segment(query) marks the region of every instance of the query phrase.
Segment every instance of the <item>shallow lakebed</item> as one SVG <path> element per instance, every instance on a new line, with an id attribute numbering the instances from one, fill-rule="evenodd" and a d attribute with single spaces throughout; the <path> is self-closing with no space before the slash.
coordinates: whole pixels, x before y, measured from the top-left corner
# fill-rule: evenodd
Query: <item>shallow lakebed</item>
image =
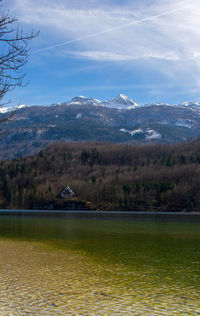
<path id="1" fill-rule="evenodd" d="M 181 221 L 181 214 L 179 220 L 155 220 L 150 218 L 142 220 L 131 217 L 96 216 L 82 213 L 81 216 L 64 214 L 60 216 L 22 216 L 14 215 L 0 217 L 0 315 L 7 315 L 200 315 L 200 222 Z"/>

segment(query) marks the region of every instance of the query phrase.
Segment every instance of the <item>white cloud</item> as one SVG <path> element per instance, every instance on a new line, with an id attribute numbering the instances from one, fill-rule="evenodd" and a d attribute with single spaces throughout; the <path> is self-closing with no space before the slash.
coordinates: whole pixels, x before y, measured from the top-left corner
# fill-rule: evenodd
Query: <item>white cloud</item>
<path id="1" fill-rule="evenodd" d="M 113 5 L 107 10 L 103 7 L 92 8 L 85 6 L 85 8 L 72 7 L 69 1 L 59 1 L 51 3 L 45 0 L 40 1 L 32 0 L 13 0 L 14 4 L 14 11 L 18 11 L 17 16 L 25 23 L 32 25 L 37 25 L 41 30 L 41 36 L 45 36 L 44 32 L 52 32 L 53 35 L 57 34 L 59 39 L 63 37 L 63 41 L 79 38 L 86 36 L 86 39 L 78 42 L 77 46 L 88 51 L 102 51 L 102 58 L 105 59 L 104 51 L 109 52 L 108 57 L 109 61 L 111 55 L 137 56 L 141 58 L 153 57 L 157 58 L 170 59 L 186 59 L 195 55 L 193 51 L 200 52 L 200 31 L 199 33 L 200 21 L 199 17 L 200 11 L 200 7 L 196 0 L 192 0 L 190 3 L 193 7 L 164 16 L 159 17 L 149 21 L 134 25 L 130 25 L 121 29 L 117 29 L 110 32 L 100 34 L 94 37 L 87 37 L 87 35 L 105 31 L 122 25 L 136 22 L 141 19 L 165 13 L 174 9 L 185 7 L 188 3 L 179 1 L 180 2 L 175 4 L 171 0 L 165 1 L 160 4 L 137 6 L 135 8 L 131 5 L 123 8 Z M 47 37 L 46 45 L 48 46 L 49 42 L 53 43 L 51 38 Z M 84 3 L 91 4 L 91 0 Z M 56 44 L 57 40 L 54 38 Z"/>
<path id="2" fill-rule="evenodd" d="M 131 55 L 119 54 L 106 51 L 98 51 L 93 50 L 89 51 L 75 51 L 70 53 L 75 56 L 80 57 L 91 59 L 99 61 L 129 61 L 134 59 L 135 58 Z"/>
<path id="3" fill-rule="evenodd" d="M 113 52 L 105 51 L 98 51 L 93 50 L 89 51 L 74 51 L 70 53 L 75 56 L 80 57 L 91 59 L 99 61 L 135 61 L 141 59 L 147 59 L 151 58 L 169 60 L 174 61 L 179 60 L 180 56 L 176 54 L 172 51 L 165 52 L 163 55 L 163 53 L 158 51 L 156 52 L 152 52 L 149 50 L 145 51 L 142 56 L 134 52 L 133 53 L 129 55 L 123 54 L 118 54 Z"/>
<path id="4" fill-rule="evenodd" d="M 128 62 L 140 60 L 148 60 L 161 70 L 162 68 L 159 61 L 168 62 L 169 67 L 163 67 L 163 72 L 168 75 L 173 72 L 174 75 L 181 71 L 193 77 L 200 75 L 200 11 L 199 0 L 191 0 L 189 4 L 191 7 L 182 10 L 133 25 L 120 28 L 122 25 L 133 23 L 146 18 L 162 14 L 178 8 L 183 8 L 188 5 L 188 2 L 180 0 L 176 1 L 172 0 L 154 1 L 150 3 L 146 1 L 126 1 L 123 6 L 118 5 L 113 1 L 86 0 L 84 1 L 76 0 L 72 1 L 66 0 L 58 0 L 54 2 L 43 0 L 8 0 L 12 5 L 12 9 L 22 22 L 41 30 L 40 40 L 38 50 L 64 42 L 63 46 L 59 46 L 51 49 L 49 49 L 49 53 L 55 54 L 61 51 L 65 54 L 71 53 L 76 57 L 91 59 L 98 61 Z M 93 34 L 97 34 L 94 36 L 89 36 Z M 73 39 L 81 39 L 76 41 Z"/>

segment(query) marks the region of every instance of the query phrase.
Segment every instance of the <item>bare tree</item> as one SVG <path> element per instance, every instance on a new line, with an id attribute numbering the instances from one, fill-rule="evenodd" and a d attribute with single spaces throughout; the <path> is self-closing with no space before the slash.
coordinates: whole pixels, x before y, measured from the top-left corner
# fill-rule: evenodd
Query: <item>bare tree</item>
<path id="1" fill-rule="evenodd" d="M 33 32 L 26 34 L 16 25 L 17 19 L 13 17 L 0 6 L 0 106 L 5 105 L 2 101 L 5 95 L 16 87 L 24 85 L 24 79 L 23 66 L 27 63 L 29 55 L 29 50 L 28 46 L 30 41 L 39 34 Z M 12 114 L 7 119 L 11 118 L 14 115 Z"/>

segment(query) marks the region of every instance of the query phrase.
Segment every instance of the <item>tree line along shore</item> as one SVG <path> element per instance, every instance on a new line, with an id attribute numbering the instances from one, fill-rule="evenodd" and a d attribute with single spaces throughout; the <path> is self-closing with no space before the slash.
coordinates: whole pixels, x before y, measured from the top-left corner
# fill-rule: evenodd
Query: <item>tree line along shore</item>
<path id="1" fill-rule="evenodd" d="M 33 156 L 4 161 L 0 161 L 0 209 L 80 209 L 126 211 L 200 211 L 200 139 L 194 141 L 171 145 L 149 145 L 137 146 L 106 143 L 63 143 L 51 145 Z M 75 197 L 68 199 L 61 198 L 60 194 L 67 185 L 75 192 Z"/>

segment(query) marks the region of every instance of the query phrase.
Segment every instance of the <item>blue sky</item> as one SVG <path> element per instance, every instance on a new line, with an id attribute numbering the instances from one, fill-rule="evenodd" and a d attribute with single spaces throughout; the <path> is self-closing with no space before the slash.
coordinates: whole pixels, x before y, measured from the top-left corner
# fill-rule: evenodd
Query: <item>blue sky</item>
<path id="1" fill-rule="evenodd" d="M 139 0 L 59 0 L 55 1 L 45 0 L 4 0 L 3 4 L 18 20 L 24 31 L 40 30 L 40 35 L 31 42 L 31 55 L 28 63 L 25 68 L 26 80 L 30 83 L 25 87 L 15 89 L 8 97 L 12 98 L 14 104 L 49 104 L 66 101 L 77 95 L 97 98 L 101 100 L 111 98 L 121 93 L 128 95 L 138 103 L 160 102 L 177 103 L 185 101 L 200 101 L 200 5 L 199 0 L 175 0 Z"/>

